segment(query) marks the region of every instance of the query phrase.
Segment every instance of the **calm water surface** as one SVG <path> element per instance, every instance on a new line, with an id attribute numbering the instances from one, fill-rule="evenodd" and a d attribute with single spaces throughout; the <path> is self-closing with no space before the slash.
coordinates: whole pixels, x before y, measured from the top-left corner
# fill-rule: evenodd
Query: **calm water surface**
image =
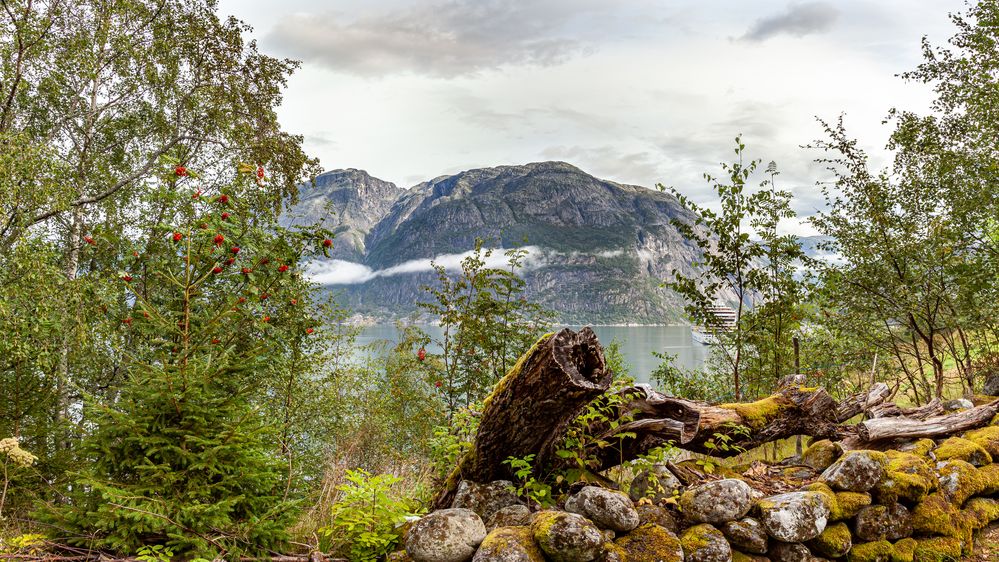
<path id="1" fill-rule="evenodd" d="M 615 340 L 619 342 L 621 351 L 630 367 L 630 373 L 637 382 L 648 382 L 650 373 L 658 366 L 659 360 L 652 355 L 652 351 L 676 355 L 678 365 L 687 368 L 697 368 L 702 365 L 708 348 L 691 340 L 690 327 L 684 326 L 595 326 L 593 328 L 601 342 L 606 345 Z M 393 324 L 378 324 L 364 327 L 358 337 L 357 341 L 358 347 L 380 342 L 392 344 L 399 340 L 399 332 Z M 441 335 L 441 329 L 435 325 L 420 326 L 435 339 Z M 429 346 L 427 351 L 440 352 L 439 347 Z"/>

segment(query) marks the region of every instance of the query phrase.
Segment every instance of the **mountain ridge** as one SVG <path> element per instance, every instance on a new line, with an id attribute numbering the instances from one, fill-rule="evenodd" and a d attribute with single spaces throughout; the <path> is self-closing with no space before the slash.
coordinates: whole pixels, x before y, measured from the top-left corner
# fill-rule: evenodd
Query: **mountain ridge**
<path id="1" fill-rule="evenodd" d="M 683 238 L 671 222 L 676 219 L 692 222 L 693 216 L 671 195 L 643 187 L 599 179 L 566 162 L 552 161 L 518 165 L 472 169 L 428 180 L 406 189 L 356 169 L 334 170 L 318 176 L 315 188 L 303 186 L 300 201 L 293 209 L 289 224 L 310 224 L 321 221 L 338 232 L 332 256 L 334 260 L 320 265 L 332 270 L 347 263 L 377 273 L 404 264 L 470 251 L 477 236 L 505 248 L 526 244 L 533 248 L 532 265 L 523 271 L 529 297 L 554 310 L 565 323 L 682 323 L 682 301 L 660 284 L 676 269 L 690 275 L 700 252 L 693 243 Z M 386 320 L 414 314 L 417 302 L 427 298 L 419 287 L 433 283 L 434 272 L 414 266 L 412 272 L 370 276 L 331 286 L 349 309 Z"/>

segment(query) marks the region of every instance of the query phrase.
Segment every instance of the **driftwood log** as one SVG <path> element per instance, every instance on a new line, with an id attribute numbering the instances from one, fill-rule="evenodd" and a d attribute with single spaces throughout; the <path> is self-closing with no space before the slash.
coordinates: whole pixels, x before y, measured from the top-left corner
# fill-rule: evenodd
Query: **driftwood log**
<path id="1" fill-rule="evenodd" d="M 822 388 L 805 388 L 803 375 L 784 376 L 774 395 L 749 403 L 712 404 L 665 395 L 644 384 L 619 390 L 611 418 L 591 423 L 586 431 L 593 438 L 584 453 L 596 473 L 634 459 L 668 443 L 685 450 L 717 457 L 730 457 L 774 441 L 800 435 L 838 440 L 848 449 L 891 440 L 946 436 L 988 424 L 999 411 L 999 399 L 964 411 L 941 415 L 943 408 L 936 402 L 917 408 L 901 408 L 887 401 L 893 393 L 883 382 L 838 402 Z M 554 454 L 563 441 L 568 427 L 586 406 L 609 390 L 613 375 L 607 367 L 600 344 L 592 330 L 584 328 L 577 333 L 567 329 L 543 337 L 514 366 L 484 403 L 479 429 L 470 452 L 463 456 L 434 499 L 433 508 L 449 507 L 461 481 L 482 482 L 514 478 L 510 467 L 502 462 L 509 458 L 535 455 L 533 464 L 537 473 L 547 473 L 549 469 L 573 468 L 574 459 L 560 459 Z M 854 424 L 848 422 L 862 414 L 864 420 Z"/>

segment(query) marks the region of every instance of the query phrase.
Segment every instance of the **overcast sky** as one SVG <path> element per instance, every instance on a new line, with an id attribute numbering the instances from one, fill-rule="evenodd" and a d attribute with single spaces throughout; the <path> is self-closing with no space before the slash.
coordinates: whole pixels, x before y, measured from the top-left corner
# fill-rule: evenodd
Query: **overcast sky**
<path id="1" fill-rule="evenodd" d="M 779 1 L 663 0 L 461 0 L 439 1 L 369 0 L 221 0 L 220 11 L 248 22 L 265 53 L 302 60 L 303 65 L 290 82 L 280 114 L 285 129 L 305 136 L 307 149 L 328 169 L 355 167 L 405 187 L 430 178 L 471 168 L 547 160 L 565 160 L 601 178 L 648 186 L 662 183 L 675 186 L 703 202 L 711 196 L 701 173 L 718 171 L 718 163 L 731 157 L 732 138 L 741 132 L 752 156 L 778 162 L 783 186 L 795 191 L 799 213 L 811 214 L 822 200 L 814 182 L 824 176 L 803 146 L 822 135 L 816 116 L 831 121 L 844 113 L 848 129 L 873 151 L 883 147 L 889 128 L 881 123 L 890 107 L 923 110 L 931 95 L 923 85 L 907 84 L 895 75 L 919 64 L 921 36 L 936 44 L 943 44 L 954 31 L 946 14 L 964 9 L 958 0 Z"/>

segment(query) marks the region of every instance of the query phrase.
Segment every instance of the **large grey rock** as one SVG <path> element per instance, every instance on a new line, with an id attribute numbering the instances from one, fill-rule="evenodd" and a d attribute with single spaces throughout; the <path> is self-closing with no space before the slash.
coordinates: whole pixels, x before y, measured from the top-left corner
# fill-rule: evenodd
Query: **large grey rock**
<path id="1" fill-rule="evenodd" d="M 533 535 L 530 528 L 525 526 L 513 526 L 494 529 L 486 537 L 475 554 L 472 562 L 545 562 L 544 555 L 534 540 Z"/>
<path id="2" fill-rule="evenodd" d="M 508 506 L 517 505 L 522 503 L 515 493 L 513 485 L 510 481 L 501 480 L 481 484 L 465 481 L 460 483 L 451 506 L 453 508 L 462 508 L 469 509 L 477 513 L 484 521 L 488 521 L 496 511 Z"/>
<path id="3" fill-rule="evenodd" d="M 587 486 L 569 498 L 565 504 L 566 511 L 579 514 L 591 520 L 599 527 L 612 530 L 616 532 L 626 532 L 638 527 L 640 520 L 639 515 L 632 502 L 625 494 L 594 486 Z"/>
<path id="4" fill-rule="evenodd" d="M 810 445 L 802 454 L 802 463 L 817 471 L 823 471 L 841 457 L 844 451 L 841 445 L 837 442 L 833 442 L 829 440 L 819 440 Z"/>
<path id="5" fill-rule="evenodd" d="M 700 524 L 688 528 L 681 536 L 680 540 L 684 556 L 684 562 L 732 562 L 732 550 L 729 543 L 718 529 L 709 524 Z"/>
<path id="6" fill-rule="evenodd" d="M 882 540 L 896 541 L 911 536 L 913 532 L 912 517 L 908 509 L 900 504 L 895 503 L 888 505 L 874 505 L 863 508 L 857 515 L 854 526 L 856 536 L 866 542 Z"/>
<path id="7" fill-rule="evenodd" d="M 406 540 L 406 552 L 416 562 L 466 562 L 472 558 L 477 548 L 486 536 L 486 529 L 480 517 L 472 510 L 460 508 L 453 508 L 433 512 L 425 516 L 415 523 L 409 531 Z"/>
<path id="8" fill-rule="evenodd" d="M 722 523 L 739 519 L 747 514 L 752 504 L 752 490 L 745 482 L 735 479 L 724 479 L 703 484 L 689 489 L 681 495 L 680 504 L 685 517 L 689 520 L 696 523 Z"/>
<path id="9" fill-rule="evenodd" d="M 999 396 L 999 370 L 994 370 L 986 375 L 982 393 L 989 396 Z"/>
<path id="10" fill-rule="evenodd" d="M 846 453 L 830 466 L 821 474 L 820 480 L 826 483 L 835 490 L 858 492 L 865 492 L 870 490 L 878 484 L 884 476 L 886 460 L 885 454 L 880 452 L 864 450 L 860 451 L 851 451 Z"/>
<path id="11" fill-rule="evenodd" d="M 653 466 L 638 473 L 633 480 L 629 488 L 629 495 L 633 501 L 638 501 L 644 498 L 648 498 L 657 503 L 672 497 L 682 489 L 682 484 L 664 464 L 654 464 Z"/>
<path id="12" fill-rule="evenodd" d="M 654 524 L 665 528 L 674 533 L 678 533 L 679 527 L 678 522 L 671 512 L 664 508 L 658 505 L 642 503 L 635 506 L 640 518 L 640 525 Z"/>
<path id="13" fill-rule="evenodd" d="M 768 535 L 762 524 L 754 518 L 746 517 L 736 521 L 726 522 L 719 528 L 735 549 L 743 552 L 757 554 L 766 554 L 768 546 Z"/>
<path id="14" fill-rule="evenodd" d="M 792 543 L 774 542 L 771 547 L 767 557 L 773 562 L 813 562 L 814 559 L 809 549 L 804 545 L 797 543 Z"/>
<path id="15" fill-rule="evenodd" d="M 531 512 L 527 506 L 520 504 L 505 507 L 498 510 L 486 521 L 487 530 L 491 530 L 501 527 L 508 527 L 529 525 Z"/>
<path id="16" fill-rule="evenodd" d="M 544 511 L 535 514 L 531 526 L 534 539 L 547 556 L 554 562 L 591 562 L 603 551 L 604 536 L 594 524 L 583 516 L 572 513 L 552 511 Z"/>
<path id="17" fill-rule="evenodd" d="M 830 513 L 829 501 L 823 493 L 807 491 L 805 492 L 793 492 L 769 497 L 762 500 L 757 504 L 760 512 L 760 520 L 769 535 L 779 541 L 790 543 L 799 543 L 815 538 L 825 529 Z"/>

